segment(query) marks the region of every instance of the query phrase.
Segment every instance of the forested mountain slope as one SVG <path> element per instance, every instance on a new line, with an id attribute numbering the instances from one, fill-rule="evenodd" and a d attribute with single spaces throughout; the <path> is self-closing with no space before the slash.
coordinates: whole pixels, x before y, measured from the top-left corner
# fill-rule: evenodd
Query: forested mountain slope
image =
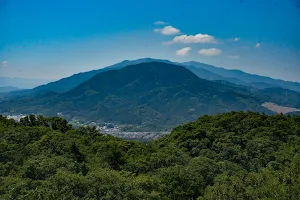
<path id="1" fill-rule="evenodd" d="M 0 193 L 1 199 L 152 199 L 170 199 L 174 200 L 187 199 L 209 200 L 222 199 L 247 199 L 251 200 L 264 199 L 296 200 L 300 198 L 300 116 L 289 117 L 281 115 L 271 116 L 250 112 L 233 112 L 210 116 L 204 116 L 193 122 L 175 128 L 170 135 L 147 144 L 102 135 L 92 127 L 73 129 L 66 121 L 60 118 L 49 118 L 29 116 L 18 123 L 0 116 Z"/>
<path id="2" fill-rule="evenodd" d="M 284 80 L 269 78 L 271 77 L 262 76 L 255 74 L 251 74 L 244 72 L 240 70 L 232 69 L 227 69 L 206 64 L 193 61 L 189 62 L 180 63 L 184 66 L 189 67 L 190 67 L 201 70 L 206 70 L 217 75 L 222 76 L 222 78 L 217 80 L 225 80 L 238 85 L 251 86 L 259 89 L 272 88 L 277 88 L 279 87 L 295 91 L 300 92 L 300 83 L 298 82 L 284 81 Z"/>
<path id="3" fill-rule="evenodd" d="M 262 94 L 254 94 L 242 88 L 229 86 L 219 83 L 201 79 L 187 69 L 181 66 L 159 62 L 150 62 L 128 66 L 118 70 L 114 70 L 100 73 L 73 89 L 61 94 L 47 94 L 34 98 L 3 102 L 1 104 L 3 111 L 10 111 L 12 108 L 20 113 L 38 113 L 49 116 L 56 116 L 58 112 L 63 114 L 69 120 L 73 118 L 79 119 L 83 121 L 91 120 L 101 122 L 111 122 L 119 124 L 129 124 L 137 126 L 144 130 L 158 130 L 163 131 L 188 121 L 194 120 L 199 116 L 206 114 L 213 114 L 231 111 L 243 111 L 250 110 L 264 112 L 268 112 L 268 110 L 260 105 L 267 100 Z"/>
<path id="4" fill-rule="evenodd" d="M 78 73 L 68 77 L 63 78 L 59 80 L 45 84 L 39 86 L 27 91 L 18 92 L 14 92 L 7 96 L 7 98 L 15 98 L 20 96 L 24 96 L 37 95 L 44 94 L 49 92 L 53 93 L 62 93 L 72 89 L 83 83 L 99 73 L 100 73 L 112 70 L 120 69 L 127 66 L 139 64 L 143 63 L 156 62 L 161 62 L 169 64 L 184 66 L 198 76 L 199 78 L 209 80 L 220 80 L 229 82 L 238 85 L 252 87 L 259 89 L 273 88 L 273 87 L 277 88 L 278 87 L 300 92 L 300 83 L 280 80 L 270 78 L 253 74 L 246 73 L 242 71 L 238 70 L 233 70 L 217 67 L 210 65 L 192 61 L 192 62 L 177 63 L 167 60 L 148 58 L 143 58 L 135 60 L 125 60 L 119 63 L 110 66 L 95 70 L 84 72 Z"/>

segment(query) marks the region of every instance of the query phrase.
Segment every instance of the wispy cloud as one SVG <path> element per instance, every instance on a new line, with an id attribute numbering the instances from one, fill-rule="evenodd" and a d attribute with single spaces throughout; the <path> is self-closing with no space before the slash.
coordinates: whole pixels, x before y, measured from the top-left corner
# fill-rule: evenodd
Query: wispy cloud
<path id="1" fill-rule="evenodd" d="M 153 23 L 155 24 L 153 25 L 166 25 L 167 23 L 168 22 L 161 21 L 157 21 Z"/>
<path id="2" fill-rule="evenodd" d="M 179 50 L 176 51 L 176 55 L 181 56 L 187 56 L 191 50 L 191 48 L 190 47 L 187 47 L 183 48 Z"/>
<path id="3" fill-rule="evenodd" d="M 237 55 L 229 55 L 228 57 L 232 59 L 239 59 L 241 57 Z"/>
<path id="4" fill-rule="evenodd" d="M 164 35 L 174 35 L 180 33 L 180 30 L 172 26 L 165 26 L 164 28 L 160 29 L 154 29 L 154 32 L 156 32 L 160 33 Z"/>
<path id="5" fill-rule="evenodd" d="M 7 67 L 8 65 L 8 61 L 2 61 L 2 63 L 1 63 L 3 67 Z"/>
<path id="6" fill-rule="evenodd" d="M 241 39 L 237 37 L 233 38 L 228 39 L 229 42 L 237 42 Z"/>
<path id="7" fill-rule="evenodd" d="M 221 54 L 222 52 L 221 50 L 214 48 L 211 48 L 207 49 L 202 49 L 198 51 L 199 54 L 205 56 L 216 56 Z"/>
<path id="8" fill-rule="evenodd" d="M 166 44 L 179 43 L 186 43 L 184 44 L 193 43 L 216 43 L 216 41 L 214 37 L 207 34 L 197 34 L 195 35 L 184 35 L 176 36 L 172 41 L 168 42 L 166 42 Z"/>
<path id="9" fill-rule="evenodd" d="M 262 45 L 260 43 L 256 43 L 255 46 L 255 48 L 258 48 Z"/>

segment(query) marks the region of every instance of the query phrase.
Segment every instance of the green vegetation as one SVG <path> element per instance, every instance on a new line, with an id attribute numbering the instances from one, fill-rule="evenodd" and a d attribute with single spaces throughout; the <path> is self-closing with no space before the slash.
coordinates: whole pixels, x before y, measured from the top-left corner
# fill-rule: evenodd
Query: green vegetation
<path id="1" fill-rule="evenodd" d="M 49 118 L 29 116 L 23 119 L 18 123 L 0 116 L 0 199 L 131 199 L 196 199 L 200 200 L 231 199 L 266 199 L 295 200 L 300 198 L 300 116 L 287 116 L 281 115 L 271 116 L 250 112 L 232 112 L 213 116 L 202 116 L 197 121 L 176 127 L 170 135 L 146 144 L 134 141 L 128 141 L 100 134 L 95 128 L 89 127 L 72 128 L 65 120 L 57 117 Z"/>
<path id="2" fill-rule="evenodd" d="M 82 72 L 44 85 L 41 85 L 30 90 L 11 94 L 6 96 L 8 98 L 15 98 L 20 95 L 25 96 L 47 93 L 47 92 L 62 93 L 75 88 L 99 73 L 112 70 L 120 69 L 127 66 L 139 64 L 147 62 L 158 62 L 184 66 L 199 77 L 199 78 L 209 80 L 226 81 L 227 83 L 245 86 L 250 87 L 248 86 L 254 87 L 257 89 L 275 88 L 279 87 L 291 90 L 300 92 L 300 83 L 280 80 L 262 76 L 250 74 L 237 70 L 231 70 L 217 67 L 203 63 L 193 62 L 176 63 L 166 60 L 157 59 L 149 58 L 143 58 L 135 60 L 125 60 L 119 63 L 103 68 L 86 72 Z M 0 78 L 0 83 L 12 82 L 11 84 L 14 85 L 17 80 L 5 80 L 5 79 L 1 82 L 1 76 Z M 17 84 L 22 88 L 24 85 Z"/>
<path id="3" fill-rule="evenodd" d="M 249 110 L 263 112 L 268 110 L 260 105 L 271 98 L 258 94 L 254 94 L 242 88 L 229 86 L 201 79 L 184 67 L 175 65 L 157 62 L 151 62 L 128 66 L 118 70 L 113 70 L 100 73 L 73 89 L 61 94 L 51 93 L 43 94 L 33 98 L 28 98 L 17 100 L 6 101 L 0 103 L 2 112 L 12 113 L 12 110 L 16 112 L 25 114 L 36 113 L 46 116 L 57 116 L 57 113 L 62 113 L 64 118 L 71 122 L 74 118 L 80 121 L 94 121 L 98 123 L 107 122 L 122 125 L 131 125 L 138 128 L 141 131 L 165 131 L 184 123 L 195 120 L 200 116 L 206 114 L 213 114 L 231 111 L 244 111 Z"/>
<path id="4" fill-rule="evenodd" d="M 42 90 L 38 96 L 32 97 L 14 98 L 13 100 L 0 102 L 1 109 L 3 113 L 15 114 L 29 114 L 33 113 L 45 116 L 55 116 L 59 113 L 69 121 L 79 121 L 83 122 L 92 121 L 98 123 L 110 122 L 120 126 L 129 125 L 126 129 L 133 131 L 169 131 L 174 127 L 187 122 L 195 120 L 200 116 L 207 114 L 212 115 L 225 112 L 234 111 L 245 111 L 249 110 L 262 113 L 272 114 L 274 113 L 261 105 L 266 102 L 276 103 L 281 106 L 291 107 L 300 109 L 300 93 L 279 88 L 275 88 L 260 90 L 244 86 L 238 86 L 227 82 L 224 84 L 201 79 L 189 70 L 181 66 L 159 62 L 151 62 L 128 66 L 121 68 L 126 62 L 107 69 L 115 69 L 96 74 L 91 78 L 92 74 L 89 74 L 90 79 L 84 81 L 83 73 L 72 76 L 74 80 L 74 84 L 78 82 L 77 86 L 69 90 L 63 89 L 62 93 L 55 93 L 51 92 L 44 87 L 49 86 L 58 89 L 61 83 L 63 88 L 71 85 L 63 82 L 71 78 L 65 79 L 45 86 L 41 86 Z M 83 79 L 77 79 L 79 76 Z"/>

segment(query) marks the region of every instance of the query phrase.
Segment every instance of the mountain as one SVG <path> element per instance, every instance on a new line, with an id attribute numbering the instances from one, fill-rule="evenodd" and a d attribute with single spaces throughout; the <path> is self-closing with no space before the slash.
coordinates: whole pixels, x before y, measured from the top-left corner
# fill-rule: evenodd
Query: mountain
<path id="1" fill-rule="evenodd" d="M 30 89 L 38 86 L 42 84 L 45 84 L 49 82 L 49 80 L 38 79 L 20 78 L 2 77 L 0 77 L 0 87 L 13 87 L 26 89 Z"/>
<path id="2" fill-rule="evenodd" d="M 269 77 L 261 76 L 253 74 L 246 73 L 240 70 L 234 70 L 226 69 L 205 64 L 193 61 L 192 62 L 188 62 L 180 63 L 183 65 L 187 67 L 191 66 L 200 69 L 204 69 L 209 71 L 220 76 L 224 77 L 224 78 L 220 80 L 226 80 L 235 84 L 255 87 L 261 89 L 275 87 L 279 87 L 295 91 L 300 92 L 300 83 L 296 82 L 286 81 L 277 79 L 273 79 Z"/>
<path id="3" fill-rule="evenodd" d="M 130 61 L 129 60 L 125 60 L 121 62 L 101 69 L 84 72 L 72 75 L 72 76 L 64 78 L 54 82 L 39 86 L 30 91 L 32 93 L 36 93 L 45 92 L 43 93 L 49 92 L 53 92 L 62 93 L 74 88 L 84 82 L 88 80 L 97 74 L 101 72 L 102 72 L 119 69 L 129 65 L 139 64 L 139 63 L 156 61 L 156 59 L 147 58 L 143 58 L 143 59 L 134 60 Z M 164 61 L 167 62 L 171 62 L 169 61 Z"/>
<path id="4" fill-rule="evenodd" d="M 41 85 L 38 86 L 30 90 L 16 91 L 11 92 L 7 94 L 1 96 L 2 98 L 9 99 L 22 99 L 22 98 L 31 96 L 38 97 L 41 95 L 44 95 L 48 93 L 62 93 L 72 89 L 76 87 L 82 83 L 88 80 L 97 74 L 103 72 L 113 70 L 120 69 L 126 66 L 131 65 L 142 63 L 151 62 L 158 62 L 172 63 L 171 61 L 165 60 L 156 59 L 148 58 L 140 58 L 142 59 L 132 60 L 125 60 L 121 62 L 101 69 L 84 72 L 79 73 L 56 81 Z"/>
<path id="5" fill-rule="evenodd" d="M 170 61 L 161 59 L 145 58 L 134 60 L 125 60 L 119 63 L 103 68 L 86 72 L 82 72 L 65 78 L 36 87 L 31 90 L 13 93 L 6 96 L 6 97 L 13 98 L 31 95 L 37 95 L 44 94 L 49 92 L 62 93 L 72 89 L 84 82 L 88 80 L 97 74 L 103 72 L 113 70 L 120 69 L 126 66 L 150 62 L 162 62 L 176 65 L 180 65 L 180 63 L 174 63 Z M 225 78 L 221 76 L 204 69 L 200 69 L 196 67 L 192 66 L 185 66 L 199 77 L 203 79 L 212 80 L 225 80 Z"/>
<path id="6" fill-rule="evenodd" d="M 14 91 L 19 90 L 21 89 L 15 87 L 9 86 L 5 86 L 7 87 L 0 87 L 0 93 L 5 93 Z"/>
<path id="7" fill-rule="evenodd" d="M 32 98 L 2 102 L 1 107 L 4 111 L 8 112 L 12 110 L 22 113 L 37 113 L 55 116 L 58 112 L 70 120 L 73 119 L 89 121 L 106 122 L 113 122 L 119 124 L 127 124 L 139 126 L 142 130 L 164 130 L 185 122 L 193 120 L 202 115 L 219 113 L 228 111 L 251 110 L 265 112 L 269 111 L 260 105 L 266 101 L 261 94 L 254 95 L 246 90 L 237 87 L 233 87 L 218 83 L 201 79 L 187 69 L 181 66 L 159 62 L 148 62 L 139 64 L 128 66 L 118 70 L 112 70 L 97 74 L 87 81 L 72 89 L 64 93 L 60 94 L 54 93 L 41 95 L 39 98 Z"/>
<path id="8" fill-rule="evenodd" d="M 120 69 L 126 66 L 150 62 L 160 62 L 184 66 L 195 74 L 200 78 L 208 80 L 220 80 L 229 82 L 238 85 L 249 86 L 261 89 L 276 87 L 280 87 L 296 91 L 300 91 L 300 83 L 289 82 L 287 81 L 277 80 L 266 77 L 256 75 L 248 74 L 239 70 L 229 70 L 222 68 L 215 67 L 210 65 L 195 62 L 175 63 L 167 60 L 148 58 L 143 58 L 135 60 L 125 60 L 119 63 L 101 69 L 75 74 L 71 76 L 43 85 L 41 85 L 31 90 L 14 93 L 6 96 L 12 98 L 23 96 L 44 94 L 48 92 L 62 93 L 72 89 L 84 82 L 88 80 L 97 74 L 103 72 L 113 70 Z"/>

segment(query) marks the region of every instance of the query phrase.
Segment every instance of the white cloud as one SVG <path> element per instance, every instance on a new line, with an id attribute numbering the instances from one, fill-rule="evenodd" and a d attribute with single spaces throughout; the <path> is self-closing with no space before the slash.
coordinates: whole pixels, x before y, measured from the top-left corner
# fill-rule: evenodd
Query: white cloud
<path id="1" fill-rule="evenodd" d="M 236 42 L 240 41 L 240 38 L 236 37 L 235 38 L 231 38 L 227 40 L 230 42 Z"/>
<path id="2" fill-rule="evenodd" d="M 183 48 L 179 50 L 176 51 L 176 55 L 181 56 L 187 56 L 191 49 L 190 47 L 186 47 L 184 48 Z"/>
<path id="3" fill-rule="evenodd" d="M 160 33 L 164 35 L 174 35 L 180 33 L 180 30 L 174 27 L 170 26 L 166 26 L 162 29 L 154 29 L 154 32 L 156 32 Z"/>
<path id="4" fill-rule="evenodd" d="M 194 35 L 183 35 L 177 36 L 172 40 L 174 41 L 168 42 L 168 44 L 177 43 L 208 43 L 216 43 L 216 41 L 214 37 L 206 34 L 198 34 Z"/>
<path id="5" fill-rule="evenodd" d="M 237 55 L 229 55 L 228 57 L 232 59 L 239 59 L 241 57 Z"/>
<path id="6" fill-rule="evenodd" d="M 262 45 L 260 43 L 256 43 L 255 47 L 258 48 Z"/>
<path id="7" fill-rule="evenodd" d="M 205 56 L 216 56 L 221 54 L 223 52 L 220 50 L 215 48 L 212 48 L 208 49 L 202 49 L 198 51 L 199 54 Z"/>
<path id="8" fill-rule="evenodd" d="M 3 67 L 7 67 L 8 65 L 8 61 L 2 61 L 2 65 Z"/>
<path id="9" fill-rule="evenodd" d="M 167 23 L 163 21 L 157 21 L 153 23 L 155 24 L 153 25 L 166 25 Z"/>

